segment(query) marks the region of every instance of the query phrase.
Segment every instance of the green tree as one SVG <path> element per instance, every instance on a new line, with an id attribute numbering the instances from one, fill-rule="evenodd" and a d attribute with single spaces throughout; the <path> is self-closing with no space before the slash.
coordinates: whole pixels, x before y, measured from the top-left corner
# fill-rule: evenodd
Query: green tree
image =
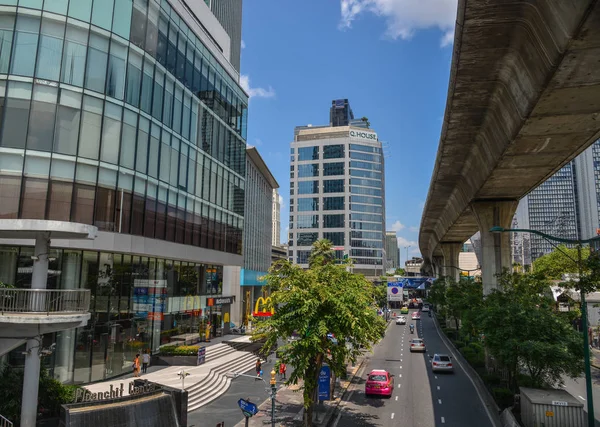
<path id="1" fill-rule="evenodd" d="M 271 303 L 275 308 L 275 314 L 258 325 L 252 339 L 265 339 L 264 351 L 270 352 L 280 339 L 287 342 L 277 350 L 282 361 L 295 368 L 286 384 L 297 384 L 301 379 L 305 407 L 304 426 L 311 426 L 320 370 L 326 362 L 336 376 L 344 375 L 348 361 L 354 362 L 361 352 L 361 347 L 369 348 L 382 337 L 386 324 L 376 311 L 374 286 L 361 275 L 353 274 L 346 270 L 346 266 L 324 261 L 329 258 L 330 242 L 319 241 L 314 244 L 311 267 L 305 270 L 285 260 L 279 261 L 272 267 L 266 277 L 267 285 L 270 289 Z M 286 340 L 296 332 L 301 338 L 290 342 Z M 337 339 L 337 345 L 327 337 L 332 332 Z"/>
<path id="2" fill-rule="evenodd" d="M 473 317 L 473 313 L 476 313 L 478 308 L 482 305 L 483 299 L 483 289 L 481 283 L 477 282 L 470 278 L 462 277 L 456 282 L 451 279 L 447 279 L 448 283 L 445 296 L 447 315 L 451 317 L 455 320 L 457 332 L 459 330 L 459 326 L 463 321 L 467 321 L 466 329 L 471 333 L 475 333 L 473 330 L 477 322 Z"/>
<path id="3" fill-rule="evenodd" d="M 365 116 L 364 115 L 361 119 L 361 121 L 365 122 L 366 123 L 366 127 L 368 128 L 370 127 L 370 123 L 368 118 Z"/>
<path id="4" fill-rule="evenodd" d="M 518 390 L 518 376 L 522 366 L 526 369 L 534 385 L 538 387 L 559 385 L 563 376 L 577 377 L 583 370 L 583 343 L 581 334 L 575 331 L 564 317 L 559 315 L 554 311 L 555 305 L 553 299 L 545 295 L 550 283 L 540 273 L 532 274 L 504 273 L 499 279 L 499 288 L 486 297 L 483 307 L 479 312 L 477 319 L 484 333 L 486 346 L 493 357 L 508 370 L 509 384 L 513 391 Z"/>
<path id="5" fill-rule="evenodd" d="M 401 268 L 397 268 L 394 273 L 395 275 L 404 276 L 405 274 L 405 270 Z"/>
<path id="6" fill-rule="evenodd" d="M 388 301 L 387 298 L 387 283 L 379 285 L 374 285 L 373 289 L 375 304 L 379 307 L 386 307 Z"/>
<path id="7" fill-rule="evenodd" d="M 332 244 L 329 240 L 325 239 L 321 239 L 313 243 L 311 253 L 309 257 L 309 267 L 311 268 L 319 265 L 323 265 L 334 262 L 335 258 L 334 252 L 332 248 Z"/>
<path id="8" fill-rule="evenodd" d="M 569 248 L 564 245 L 560 245 L 557 249 L 548 254 L 544 255 L 533 262 L 533 268 L 534 272 L 542 274 L 549 279 L 560 280 L 565 273 L 577 273 L 579 272 L 577 248 Z M 590 252 L 588 247 L 583 247 L 581 255 L 584 269 L 587 270 L 586 260 L 588 259 Z"/>

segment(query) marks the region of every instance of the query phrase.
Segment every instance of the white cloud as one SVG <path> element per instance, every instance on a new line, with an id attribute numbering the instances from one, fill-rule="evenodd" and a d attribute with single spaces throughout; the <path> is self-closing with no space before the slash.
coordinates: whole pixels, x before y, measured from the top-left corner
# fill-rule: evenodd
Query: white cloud
<path id="1" fill-rule="evenodd" d="M 401 236 L 399 236 L 398 238 L 397 236 L 398 245 L 400 249 L 405 251 L 407 246 L 409 246 L 412 248 L 417 248 L 418 250 L 418 242 L 410 240 L 409 240 Z"/>
<path id="2" fill-rule="evenodd" d="M 412 227 L 409 227 L 409 230 L 412 232 L 419 232 L 419 227 L 414 226 L 410 226 Z"/>
<path id="3" fill-rule="evenodd" d="M 267 89 L 259 87 L 251 87 L 250 83 L 250 79 L 248 75 L 243 75 L 243 73 L 240 77 L 240 84 L 242 88 L 246 91 L 250 98 L 255 97 L 271 98 L 275 96 L 275 91 L 270 85 Z"/>
<path id="4" fill-rule="evenodd" d="M 285 201 L 282 195 L 279 195 L 279 200 L 280 208 L 283 208 L 285 205 Z"/>
<path id="5" fill-rule="evenodd" d="M 246 45 L 243 39 L 241 42 L 241 49 L 245 49 L 246 47 Z"/>
<path id="6" fill-rule="evenodd" d="M 391 229 L 392 230 L 397 232 L 405 228 L 405 225 L 404 225 L 398 220 L 392 224 Z"/>
<path id="7" fill-rule="evenodd" d="M 452 42 L 457 8 L 457 0 L 341 0 L 341 20 L 339 25 L 340 29 L 351 28 L 353 21 L 361 14 L 367 12 L 386 18 L 387 22 L 386 35 L 393 39 L 400 38 L 404 40 L 410 39 L 417 30 L 432 28 L 437 28 L 444 32 L 441 42 L 442 47 L 446 46 Z"/>

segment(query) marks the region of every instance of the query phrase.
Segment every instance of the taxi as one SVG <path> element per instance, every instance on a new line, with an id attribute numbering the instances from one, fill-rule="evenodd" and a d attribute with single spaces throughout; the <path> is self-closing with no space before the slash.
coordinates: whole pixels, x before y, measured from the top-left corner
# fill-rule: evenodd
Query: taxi
<path id="1" fill-rule="evenodd" d="M 365 396 L 374 395 L 381 395 L 391 397 L 393 392 L 394 386 L 394 375 L 384 370 L 380 369 L 375 369 L 370 372 L 367 378 L 365 385 Z"/>

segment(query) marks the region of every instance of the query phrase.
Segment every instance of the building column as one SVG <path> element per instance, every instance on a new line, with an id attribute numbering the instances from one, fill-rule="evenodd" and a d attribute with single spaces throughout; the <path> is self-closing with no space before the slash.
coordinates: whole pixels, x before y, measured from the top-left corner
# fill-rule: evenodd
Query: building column
<path id="1" fill-rule="evenodd" d="M 495 226 L 499 226 L 505 228 L 510 228 L 514 214 L 518 205 L 518 201 L 486 201 L 484 202 L 472 202 L 471 208 L 478 224 L 481 237 L 482 271 L 483 291 L 484 295 L 488 295 L 492 290 L 497 288 L 498 283 L 497 276 L 503 272 L 503 269 L 511 269 L 511 256 L 510 233 L 491 233 L 490 229 Z"/>
<path id="2" fill-rule="evenodd" d="M 458 282 L 460 278 L 459 259 L 459 254 L 464 243 L 456 242 L 442 242 L 440 246 L 442 251 L 444 255 L 444 265 L 445 275 L 450 277 Z"/>
<path id="3" fill-rule="evenodd" d="M 36 423 L 40 369 L 41 362 L 39 353 L 42 340 L 41 335 L 27 340 L 27 355 L 25 356 L 24 375 L 22 397 L 21 422 L 21 427 L 35 427 Z M 37 233 L 35 244 L 33 267 L 31 289 L 46 289 L 47 284 L 48 266 L 48 255 L 50 247 L 50 242 L 49 233 L 45 232 Z M 45 304 L 45 295 L 41 294 L 38 298 L 32 298 L 32 304 Z"/>

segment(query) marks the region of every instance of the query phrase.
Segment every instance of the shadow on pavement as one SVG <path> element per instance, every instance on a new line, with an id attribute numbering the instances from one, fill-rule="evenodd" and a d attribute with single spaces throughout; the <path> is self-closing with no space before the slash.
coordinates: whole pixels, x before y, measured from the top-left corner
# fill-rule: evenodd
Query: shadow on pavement
<path id="1" fill-rule="evenodd" d="M 379 416 L 368 414 L 363 413 L 355 409 L 347 408 L 345 411 L 352 416 L 352 427 L 374 427 L 380 425 L 378 422 L 381 418 Z"/>

